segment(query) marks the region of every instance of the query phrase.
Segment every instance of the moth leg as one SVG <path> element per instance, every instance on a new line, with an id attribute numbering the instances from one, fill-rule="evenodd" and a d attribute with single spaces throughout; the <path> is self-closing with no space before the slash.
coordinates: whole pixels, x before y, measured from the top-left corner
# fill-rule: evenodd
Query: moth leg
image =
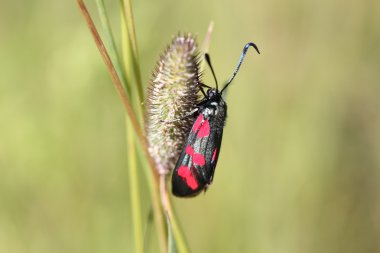
<path id="1" fill-rule="evenodd" d="M 211 87 L 205 84 L 199 82 L 198 84 L 199 86 L 200 91 L 201 91 L 205 98 L 207 98 L 207 95 L 203 88 L 211 89 Z"/>

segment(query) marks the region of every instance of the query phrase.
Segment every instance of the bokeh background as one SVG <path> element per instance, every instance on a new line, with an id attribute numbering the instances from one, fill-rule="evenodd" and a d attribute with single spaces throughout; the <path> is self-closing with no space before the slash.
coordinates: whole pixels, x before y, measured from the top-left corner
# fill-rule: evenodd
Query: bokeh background
<path id="1" fill-rule="evenodd" d="M 210 51 L 216 73 L 221 81 L 227 80 L 235 67 L 243 45 L 253 40 L 262 51 L 261 55 L 249 53 L 227 96 L 229 112 L 221 154 L 213 185 L 206 194 L 192 199 L 175 199 L 175 205 L 193 252 L 255 252 L 259 253 L 330 252 L 363 253 L 380 251 L 380 2 L 375 0 L 357 1 L 303 1 L 299 0 L 281 1 L 265 0 L 245 1 L 154 1 L 133 1 L 144 83 L 147 83 L 159 53 L 178 31 L 195 32 L 201 42 L 211 19 L 215 22 Z M 35 0 L 31 1 L 0 1 L 0 252 L 133 252 L 132 240 L 123 109 L 104 65 L 74 0 L 70 1 Z M 109 10 L 113 17 L 115 30 L 119 29 L 117 1 L 109 1 Z M 143 188 L 144 217 L 149 210 L 149 195 Z M 205 83 L 213 84 L 210 72 L 205 72 Z M 157 252 L 154 242 L 149 252 Z M 93 12 L 95 3 L 87 1 Z"/>

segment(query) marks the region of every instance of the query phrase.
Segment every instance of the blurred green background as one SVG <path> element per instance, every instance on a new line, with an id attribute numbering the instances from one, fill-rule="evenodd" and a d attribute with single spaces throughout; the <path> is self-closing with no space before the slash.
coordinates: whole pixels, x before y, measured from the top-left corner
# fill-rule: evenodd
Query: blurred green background
<path id="1" fill-rule="evenodd" d="M 229 111 L 221 154 L 213 185 L 206 194 L 192 199 L 176 199 L 175 204 L 193 252 L 255 252 L 259 253 L 330 252 L 380 252 L 380 9 L 380 1 L 300 1 L 262 1 L 169 1 L 134 1 L 134 8 L 144 84 L 148 80 L 160 52 L 178 31 L 189 31 L 198 35 L 199 41 L 203 40 L 209 21 L 216 22 L 210 50 L 216 74 L 222 82 L 230 77 L 245 43 L 253 40 L 262 51 L 261 56 L 249 53 L 227 96 Z M 123 109 L 104 65 L 75 2 L 38 0 L 34 1 L 0 1 L 0 252 L 132 252 L 132 242 Z M 114 28 L 119 29 L 117 0 L 108 5 L 114 19 Z M 143 189 L 144 217 L 149 207 L 149 194 Z M 206 72 L 206 83 L 213 84 L 210 73 Z M 95 3 L 87 1 L 93 11 Z M 158 252 L 154 244 L 149 251 Z"/>

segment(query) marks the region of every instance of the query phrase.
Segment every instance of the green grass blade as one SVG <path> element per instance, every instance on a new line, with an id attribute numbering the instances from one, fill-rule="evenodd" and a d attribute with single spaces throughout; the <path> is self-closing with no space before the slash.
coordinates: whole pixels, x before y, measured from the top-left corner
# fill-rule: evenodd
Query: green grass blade
<path id="1" fill-rule="evenodd" d="M 121 7 L 122 11 L 122 22 L 124 22 L 123 28 L 125 32 L 126 38 L 123 42 L 123 45 L 127 48 L 126 53 L 130 55 L 124 59 L 128 60 L 125 62 L 127 70 L 132 72 L 127 73 L 133 73 L 137 89 L 137 94 L 139 105 L 143 102 L 144 98 L 143 87 L 140 68 L 139 60 L 138 55 L 137 40 L 136 36 L 134 20 L 133 15 L 132 4 L 130 0 L 120 0 Z"/>
<path id="2" fill-rule="evenodd" d="M 142 224 L 141 211 L 140 193 L 139 180 L 139 174 L 137 164 L 137 158 L 136 147 L 135 136 L 131 122 L 126 114 L 126 131 L 128 151 L 127 150 L 128 163 L 130 194 L 132 214 L 132 219 L 134 240 L 135 252 L 138 253 L 143 253 L 144 245 L 144 240 Z"/>
<path id="3" fill-rule="evenodd" d="M 154 223 L 156 228 L 159 245 L 160 245 L 161 253 L 165 253 L 168 251 L 167 246 L 167 237 L 166 239 L 167 232 L 164 217 L 163 211 L 161 207 L 160 197 L 159 192 L 159 187 L 158 183 L 151 172 L 150 166 L 142 150 L 141 144 L 137 148 L 140 160 L 142 163 L 147 180 L 150 193 L 152 199 L 151 201 L 153 213 Z"/>
<path id="4" fill-rule="evenodd" d="M 153 214 L 153 209 L 152 205 L 149 209 L 148 216 L 146 220 L 146 222 L 144 232 L 144 252 L 149 252 L 150 247 L 150 236 L 152 232 L 153 224 L 153 220 L 154 218 Z"/>
<path id="5" fill-rule="evenodd" d="M 167 251 L 166 231 L 163 212 L 160 203 L 159 188 L 158 175 L 154 167 L 154 163 L 149 154 L 148 149 L 142 129 L 136 116 L 136 112 L 130 102 L 125 89 L 106 48 L 102 40 L 83 0 L 77 0 L 78 5 L 85 19 L 92 36 L 110 74 L 116 89 L 120 97 L 124 107 L 128 115 L 128 122 L 133 129 L 130 128 L 127 134 L 130 134 L 138 140 L 137 153 L 140 157 L 146 172 L 147 179 L 152 198 L 152 203 L 156 227 L 162 253 L 166 253 Z M 132 197 L 132 208 L 140 207 L 140 203 L 135 201 L 140 199 L 137 197 Z M 141 116 L 142 113 L 142 108 L 139 106 L 135 107 Z M 140 221 L 140 225 L 135 225 L 141 228 L 135 228 L 134 231 L 142 231 Z M 139 196 L 138 192 L 133 192 L 131 196 Z M 134 209 L 133 213 L 138 214 L 140 213 L 138 209 Z M 131 186 L 132 192 L 134 189 L 139 190 L 135 186 Z M 135 170 L 135 176 L 142 170 Z M 132 184 L 139 181 L 133 179 Z M 137 220 L 141 220 L 141 218 L 137 216 Z M 139 237 L 142 233 L 138 233 Z M 132 89 L 135 86 L 131 86 Z M 128 138 L 129 141 L 132 138 Z M 132 173 L 132 179 L 134 176 Z"/>
<path id="6" fill-rule="evenodd" d="M 123 0 L 120 0 L 121 10 L 121 20 L 122 46 L 123 58 L 126 72 L 131 74 L 127 78 L 128 83 L 131 83 L 132 95 L 131 99 L 141 126 L 143 123 L 143 108 L 141 105 L 143 100 L 143 96 L 140 72 L 139 62 L 137 59 L 137 46 L 132 44 L 137 42 L 134 30 L 134 25 L 132 11 L 130 3 L 128 1 L 125 6 L 124 4 Z M 152 167 L 154 163 L 148 162 L 149 157 L 143 156 L 143 152 L 139 152 L 146 176 L 152 200 L 152 205 L 157 235 L 161 251 L 163 253 L 167 253 L 166 229 L 163 212 L 161 207 L 158 181 L 155 174 L 155 168 Z M 125 11 L 125 7 L 128 6 L 128 11 Z M 139 144 L 143 145 L 145 143 L 143 142 Z M 142 145 L 138 148 L 143 148 Z"/>
<path id="7" fill-rule="evenodd" d="M 129 32 L 135 29 L 130 27 L 132 22 L 132 26 L 134 26 L 132 15 L 127 16 L 125 9 L 126 9 L 124 2 L 120 0 L 121 10 L 121 27 L 123 59 L 125 67 L 126 72 L 130 73 L 127 77 L 127 81 L 133 86 L 132 91 L 132 101 L 133 105 L 136 110 L 138 119 L 140 124 L 143 125 L 143 99 L 142 83 L 140 73 L 140 68 L 138 58 L 137 50 L 137 46 L 135 46 L 136 50 L 133 49 L 133 43 L 136 43 L 136 39 L 133 33 Z M 132 39 L 131 36 L 134 36 Z"/>
<path id="8" fill-rule="evenodd" d="M 167 217 L 168 236 L 168 253 L 177 253 L 177 250 L 174 237 L 171 226 L 169 218 Z"/>
<path id="9" fill-rule="evenodd" d="M 181 227 L 174 209 L 172 203 L 171 199 L 167 190 L 166 177 L 165 175 L 161 175 L 160 178 L 160 188 L 161 200 L 165 210 L 167 216 L 167 220 L 170 224 L 170 228 L 172 231 L 173 237 L 175 241 L 176 247 L 179 253 L 189 253 L 190 251 L 185 237 Z"/>
<path id="10" fill-rule="evenodd" d="M 114 65 L 116 71 L 126 91 L 128 96 L 131 97 L 130 81 L 128 83 L 124 73 L 124 69 L 118 53 L 116 45 L 110 24 L 108 16 L 106 10 L 105 5 L 103 0 L 97 0 L 96 2 L 101 22 L 103 30 L 104 30 L 107 44 L 108 52 L 111 58 Z"/>

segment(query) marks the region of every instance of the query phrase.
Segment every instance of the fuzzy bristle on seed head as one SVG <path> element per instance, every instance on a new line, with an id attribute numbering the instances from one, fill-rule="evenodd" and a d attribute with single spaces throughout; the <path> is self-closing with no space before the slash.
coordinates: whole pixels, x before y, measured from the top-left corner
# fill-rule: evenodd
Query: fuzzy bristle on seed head
<path id="1" fill-rule="evenodd" d="M 161 174 L 165 174 L 172 170 L 179 156 L 193 123 L 193 117 L 184 117 L 195 108 L 198 101 L 199 66 L 196 38 L 190 34 L 176 36 L 161 56 L 159 61 L 158 61 L 149 86 L 146 98 L 145 129 L 150 153 L 155 162 L 157 170 Z"/>

